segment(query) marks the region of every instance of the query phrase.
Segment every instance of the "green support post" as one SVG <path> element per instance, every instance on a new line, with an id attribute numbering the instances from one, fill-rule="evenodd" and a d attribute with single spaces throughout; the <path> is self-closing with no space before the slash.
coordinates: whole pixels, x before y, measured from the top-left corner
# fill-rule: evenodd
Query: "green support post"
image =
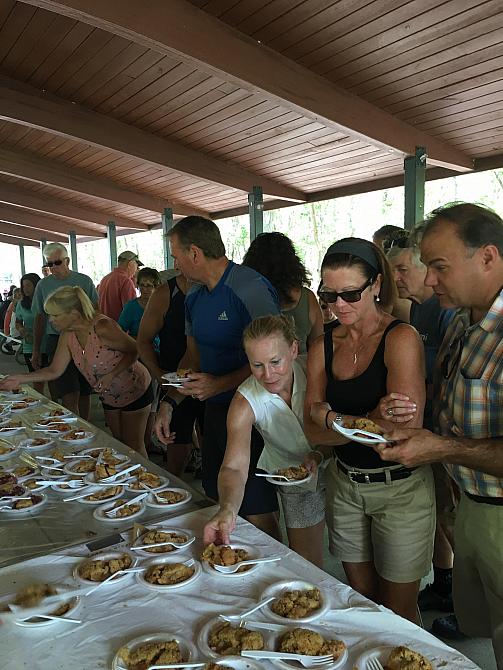
<path id="1" fill-rule="evenodd" d="M 70 230 L 69 235 L 70 252 L 71 260 L 71 269 L 78 272 L 77 242 L 76 237 L 76 233 Z"/>
<path id="2" fill-rule="evenodd" d="M 253 241 L 257 236 L 263 232 L 263 193 L 262 188 L 258 186 L 254 186 L 252 190 L 248 195 L 249 214 L 250 222 L 250 241 Z"/>
<path id="3" fill-rule="evenodd" d="M 424 219 L 424 201 L 425 195 L 426 161 L 427 156 L 425 148 L 420 147 L 416 147 L 415 155 L 405 158 L 404 163 L 404 197 L 405 201 L 404 214 L 404 226 L 406 230 L 412 230 L 416 224 Z"/>
<path id="4" fill-rule="evenodd" d="M 164 269 L 174 269 L 174 263 L 173 259 L 170 254 L 168 232 L 173 227 L 174 223 L 173 212 L 172 208 L 165 208 L 162 215 L 162 231 L 163 249 L 163 253 Z"/>
<path id="5" fill-rule="evenodd" d="M 117 254 L 116 231 L 116 226 L 114 222 L 110 221 L 107 225 L 107 237 L 109 245 L 110 270 L 113 270 L 117 265 Z"/>
<path id="6" fill-rule="evenodd" d="M 26 273 L 25 268 L 25 255 L 24 246 L 23 244 L 19 244 L 19 248 L 20 262 L 21 275 L 23 275 Z"/>

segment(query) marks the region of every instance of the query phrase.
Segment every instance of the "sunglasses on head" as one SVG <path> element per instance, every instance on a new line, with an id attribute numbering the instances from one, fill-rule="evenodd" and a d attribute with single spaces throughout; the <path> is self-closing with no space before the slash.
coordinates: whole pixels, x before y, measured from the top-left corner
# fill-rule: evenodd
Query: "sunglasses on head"
<path id="1" fill-rule="evenodd" d="M 63 263 L 63 259 L 57 259 L 59 260 L 51 261 L 46 261 L 45 266 L 46 267 L 52 268 L 54 266 L 59 266 Z"/>
<path id="2" fill-rule="evenodd" d="M 355 303 L 361 300 L 362 293 L 374 282 L 374 278 L 372 277 L 367 280 L 367 282 L 359 289 L 350 290 L 339 292 L 328 290 L 318 290 L 318 297 L 324 302 L 328 304 L 336 302 L 338 298 L 341 298 L 344 302 Z"/>

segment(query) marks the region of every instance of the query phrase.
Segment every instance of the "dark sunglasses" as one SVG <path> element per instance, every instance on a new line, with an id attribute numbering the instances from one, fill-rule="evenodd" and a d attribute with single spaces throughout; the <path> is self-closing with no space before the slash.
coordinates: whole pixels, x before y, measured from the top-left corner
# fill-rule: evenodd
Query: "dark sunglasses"
<path id="1" fill-rule="evenodd" d="M 374 278 L 371 277 L 360 289 L 357 289 L 339 292 L 327 290 L 318 290 L 318 297 L 324 302 L 328 304 L 336 302 L 339 297 L 345 302 L 351 303 L 355 303 L 361 300 L 362 293 L 374 282 Z"/>
<path id="2" fill-rule="evenodd" d="M 52 268 L 54 266 L 60 266 L 64 261 L 61 259 L 53 261 L 46 261 L 45 266 L 46 267 Z"/>

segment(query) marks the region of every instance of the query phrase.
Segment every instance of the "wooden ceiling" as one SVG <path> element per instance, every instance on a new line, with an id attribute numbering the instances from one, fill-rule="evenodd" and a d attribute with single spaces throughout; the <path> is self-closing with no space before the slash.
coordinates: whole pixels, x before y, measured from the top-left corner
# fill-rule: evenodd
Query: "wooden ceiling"
<path id="1" fill-rule="evenodd" d="M 263 187 L 267 209 L 403 183 L 403 159 L 421 145 L 427 149 L 429 178 L 503 165 L 503 6 L 500 0 L 190 0 L 0 0 L 0 220 L 11 225 L 13 239 L 39 240 L 37 231 L 50 231 L 56 240 L 69 230 L 86 237 L 104 236 L 107 221 L 114 221 L 119 230 L 143 230 L 158 224 L 164 207 L 172 207 L 176 216 L 198 213 L 219 217 L 246 211 L 246 194 L 255 185 Z"/>

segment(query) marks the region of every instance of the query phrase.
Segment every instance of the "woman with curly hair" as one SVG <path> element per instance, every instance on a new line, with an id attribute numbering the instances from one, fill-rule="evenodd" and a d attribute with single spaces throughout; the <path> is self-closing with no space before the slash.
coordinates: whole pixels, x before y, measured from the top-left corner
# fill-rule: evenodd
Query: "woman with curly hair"
<path id="1" fill-rule="evenodd" d="M 299 354 L 306 354 L 308 348 L 313 341 L 323 333 L 323 318 L 318 301 L 314 293 L 308 288 L 309 282 L 309 275 L 304 265 L 299 257 L 291 240 L 281 232 L 261 233 L 251 244 L 243 260 L 243 265 L 253 268 L 269 280 L 276 290 L 278 294 L 282 313 L 292 317 L 294 321 L 299 344 Z"/>

